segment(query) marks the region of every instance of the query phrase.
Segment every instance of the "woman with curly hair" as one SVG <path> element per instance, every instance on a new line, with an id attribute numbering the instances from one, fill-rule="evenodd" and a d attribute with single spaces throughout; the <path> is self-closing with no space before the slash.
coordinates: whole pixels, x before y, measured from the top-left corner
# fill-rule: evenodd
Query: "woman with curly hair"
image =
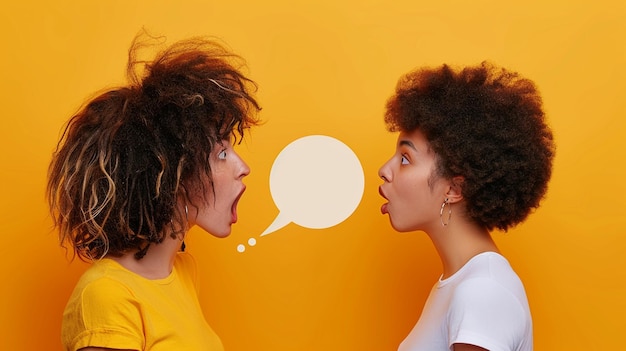
<path id="1" fill-rule="evenodd" d="M 533 349 L 532 319 L 523 284 L 496 246 L 489 232 L 496 229 L 505 231 L 521 222 L 537 207 L 546 192 L 555 148 L 552 133 L 545 120 L 541 99 L 533 82 L 505 69 L 483 62 L 481 65 L 456 70 L 446 65 L 434 69 L 424 68 L 408 73 L 399 80 L 395 93 L 387 102 L 385 121 L 389 130 L 399 133 L 395 155 L 378 170 L 383 182 L 378 191 L 388 202 L 381 206 L 381 213 L 389 215 L 392 227 L 399 232 L 424 231 L 431 239 L 442 261 L 443 273 L 432 289 L 418 322 L 400 346 L 399 351 L 490 350 L 509 350 L 524 351 Z"/>
<path id="2" fill-rule="evenodd" d="M 63 246 L 70 247 L 77 256 L 92 263 L 77 283 L 64 311 L 62 327 L 62 340 L 65 350 L 224 350 L 221 341 L 204 319 L 197 295 L 195 261 L 184 249 L 184 240 L 190 228 L 196 225 L 216 237 L 227 237 L 237 219 L 237 204 L 246 187 L 242 181 L 250 170 L 232 146 L 242 141 L 245 129 L 257 124 L 256 113 L 260 107 L 250 93 L 256 88 L 254 83 L 240 72 L 241 58 L 233 54 L 218 42 L 201 38 L 188 39 L 169 46 L 150 62 L 137 59 L 138 51 L 148 42 L 139 35 L 129 50 L 128 85 L 107 91 L 90 100 L 68 123 L 50 165 L 47 193 L 52 214 Z"/>

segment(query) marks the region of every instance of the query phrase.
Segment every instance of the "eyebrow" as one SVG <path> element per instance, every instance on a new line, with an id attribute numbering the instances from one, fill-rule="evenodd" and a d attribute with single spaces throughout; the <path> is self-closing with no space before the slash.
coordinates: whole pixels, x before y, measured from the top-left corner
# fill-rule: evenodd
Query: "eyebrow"
<path id="1" fill-rule="evenodd" d="M 399 142 L 399 146 L 407 146 L 417 151 L 417 149 L 411 141 L 406 140 L 402 140 Z"/>

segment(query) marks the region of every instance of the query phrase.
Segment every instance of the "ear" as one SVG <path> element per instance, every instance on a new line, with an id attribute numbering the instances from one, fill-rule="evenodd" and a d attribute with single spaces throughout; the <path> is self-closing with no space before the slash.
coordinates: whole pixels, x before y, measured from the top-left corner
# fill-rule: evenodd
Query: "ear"
<path id="1" fill-rule="evenodd" d="M 463 200 L 462 189 L 464 181 L 464 177 L 460 176 L 455 176 L 450 180 L 446 194 L 449 203 L 457 203 Z"/>

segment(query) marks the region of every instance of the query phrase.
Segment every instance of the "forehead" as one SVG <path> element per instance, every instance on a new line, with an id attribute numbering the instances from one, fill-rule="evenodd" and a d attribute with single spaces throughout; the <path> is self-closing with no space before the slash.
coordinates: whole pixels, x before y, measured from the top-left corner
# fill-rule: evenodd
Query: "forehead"
<path id="1" fill-rule="evenodd" d="M 419 129 L 416 129 L 412 131 L 404 131 L 400 132 L 397 142 L 397 148 L 407 147 L 419 152 L 430 153 L 430 149 L 429 144 L 425 136 Z"/>

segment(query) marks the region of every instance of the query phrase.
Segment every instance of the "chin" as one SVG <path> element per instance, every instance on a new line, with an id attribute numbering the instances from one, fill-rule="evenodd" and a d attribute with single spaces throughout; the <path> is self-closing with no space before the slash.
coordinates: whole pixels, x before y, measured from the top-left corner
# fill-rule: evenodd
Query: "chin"
<path id="1" fill-rule="evenodd" d="M 409 230 L 406 230 L 402 228 L 397 227 L 393 225 L 392 224 L 392 228 L 397 232 L 398 232 L 402 233 L 409 232 Z"/>
<path id="2" fill-rule="evenodd" d="M 229 231 L 219 232 L 212 231 L 214 232 L 208 232 L 212 235 L 218 238 L 224 238 L 228 237 L 231 233 L 231 230 L 227 230 Z"/>
<path id="3" fill-rule="evenodd" d="M 230 225 L 223 228 L 215 228 L 215 226 L 205 226 L 199 225 L 204 231 L 210 234 L 215 237 L 219 238 L 223 238 L 228 237 L 231 233 L 231 227 Z"/>
<path id="4" fill-rule="evenodd" d="M 394 223 L 394 222 L 390 217 L 390 223 L 393 229 L 398 232 L 404 233 L 414 231 L 414 229 L 406 227 L 399 223 Z"/>
<path id="5" fill-rule="evenodd" d="M 391 226 L 395 231 L 399 232 L 403 232 L 403 230 L 396 225 L 395 225 L 393 221 L 390 221 Z"/>

